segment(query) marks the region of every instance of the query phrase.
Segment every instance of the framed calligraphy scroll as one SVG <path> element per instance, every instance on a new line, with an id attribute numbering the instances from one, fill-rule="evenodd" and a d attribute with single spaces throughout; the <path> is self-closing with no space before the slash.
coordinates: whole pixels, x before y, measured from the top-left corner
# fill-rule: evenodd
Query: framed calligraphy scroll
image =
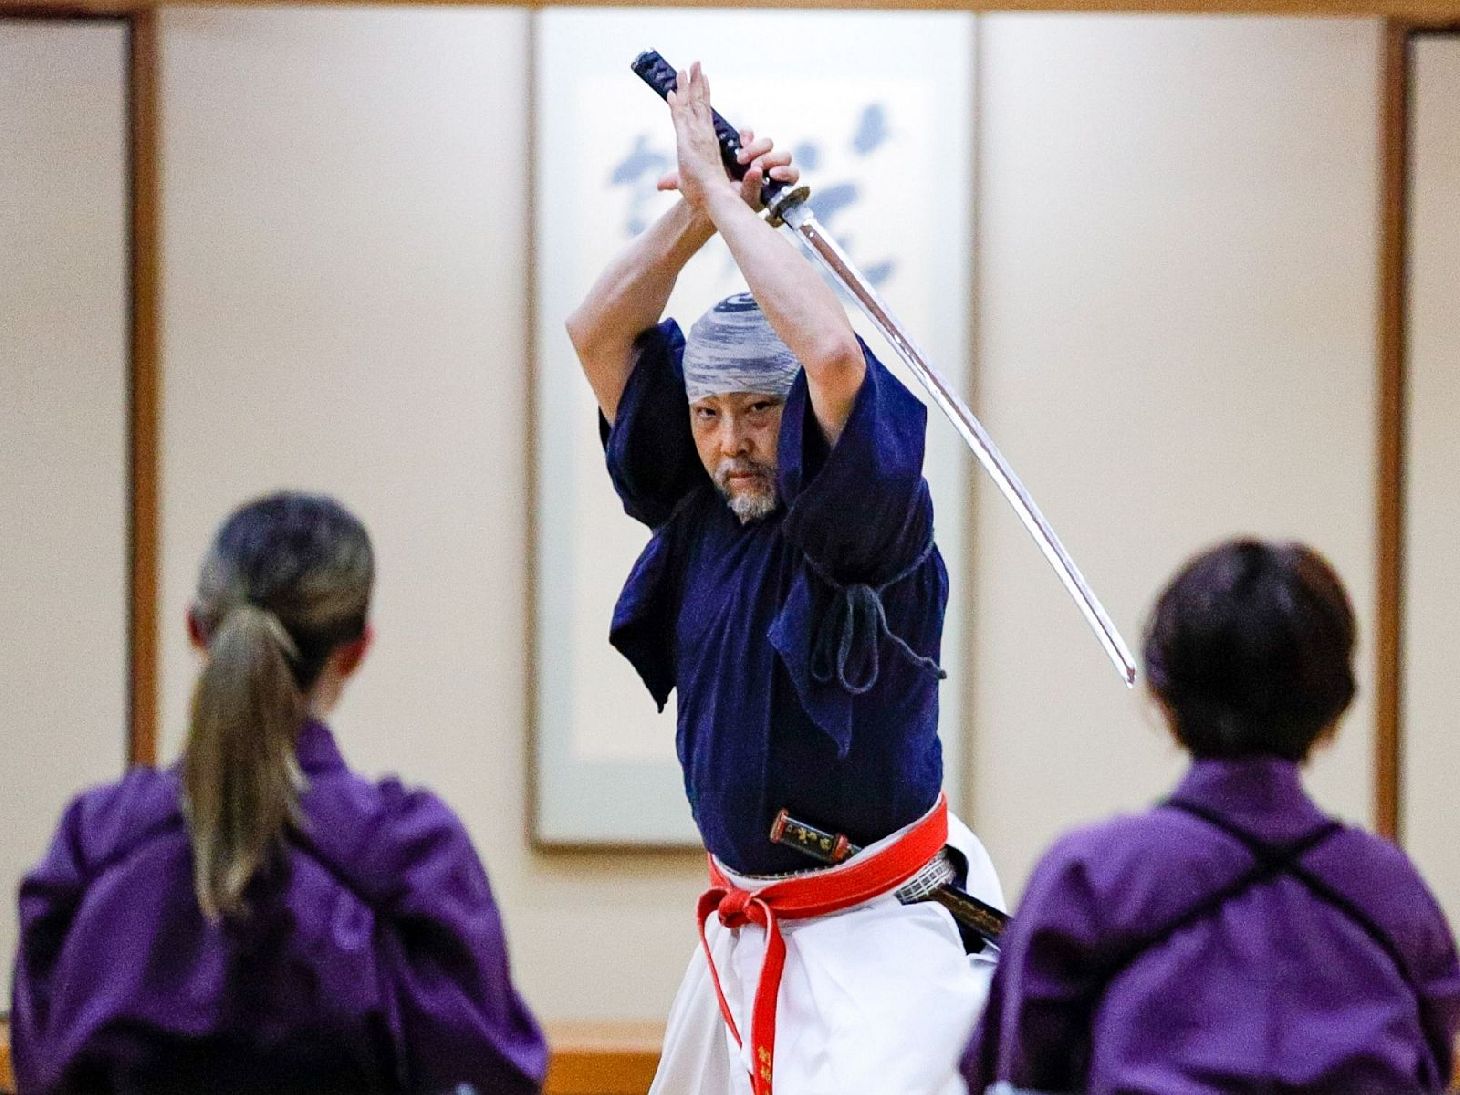
<path id="1" fill-rule="evenodd" d="M 536 373 L 534 387 L 534 730 L 531 755 L 534 841 L 540 847 L 697 846 L 676 760 L 673 709 L 660 714 L 631 667 L 606 642 L 613 603 L 648 533 L 624 514 L 604 470 L 592 401 L 562 324 L 609 259 L 676 199 L 654 188 L 674 160 L 673 134 L 664 104 L 628 72 L 636 53 L 652 47 L 677 64 L 703 61 L 722 113 L 793 148 L 817 212 L 956 384 L 967 387 L 971 313 L 973 17 L 965 13 L 552 9 L 537 13 L 535 152 Z M 927 470 L 937 510 L 938 540 L 955 585 L 944 638 L 943 738 L 947 779 L 956 781 L 961 734 L 963 625 L 956 596 L 965 570 L 966 494 L 973 465 L 950 426 L 935 414 L 930 417 Z M 745 287 L 726 249 L 716 239 L 685 269 L 667 310 L 685 327 L 715 300 Z M 857 315 L 853 322 L 883 360 L 898 370 L 892 353 Z"/>

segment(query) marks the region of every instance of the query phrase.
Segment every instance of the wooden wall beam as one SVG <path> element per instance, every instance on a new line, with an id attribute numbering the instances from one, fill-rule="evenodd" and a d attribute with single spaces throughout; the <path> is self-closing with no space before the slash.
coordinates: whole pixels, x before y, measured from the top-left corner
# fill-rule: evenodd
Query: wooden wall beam
<path id="1" fill-rule="evenodd" d="M 1378 379 L 1378 435 L 1376 629 L 1374 646 L 1375 712 L 1375 757 L 1374 826 L 1379 833 L 1391 839 L 1399 839 L 1402 752 L 1401 709 L 1403 590 L 1403 494 L 1406 265 L 1409 25 L 1395 20 L 1386 26 L 1381 69 L 1381 125 L 1380 293 Z"/>
<path id="2" fill-rule="evenodd" d="M 130 649 L 128 761 L 132 764 L 155 765 L 157 761 L 158 677 L 160 407 L 159 308 L 159 191 L 158 14 L 151 9 L 137 11 L 129 20 L 130 329 L 129 422 L 130 509 L 129 522 L 129 643 Z"/>
<path id="3" fill-rule="evenodd" d="M 1374 648 L 1375 705 L 1374 824 L 1377 831 L 1392 840 L 1403 841 L 1403 657 L 1406 473 L 1406 420 L 1408 357 L 1408 215 L 1411 157 L 1412 39 L 1424 33 L 1460 34 L 1460 17 L 1393 19 L 1386 25 L 1381 72 L 1381 162 L 1379 351 L 1378 358 L 1378 435 L 1376 629 Z"/>
<path id="4" fill-rule="evenodd" d="M 1377 17 L 1439 24 L 1460 19 L 1460 0 L 798 0 L 798 7 L 817 9 L 1015 11 L 1104 12 L 1205 14 L 1258 14 L 1331 17 Z M 69 14 L 124 14 L 174 6 L 281 6 L 279 0 L 59 0 L 0 0 L 0 14 L 17 11 Z M 325 5 L 385 7 L 417 3 L 482 6 L 502 5 L 533 8 L 615 6 L 724 7 L 724 0 L 617 0 L 321 0 Z M 739 0 L 740 8 L 778 8 L 784 6 L 783 0 Z"/>

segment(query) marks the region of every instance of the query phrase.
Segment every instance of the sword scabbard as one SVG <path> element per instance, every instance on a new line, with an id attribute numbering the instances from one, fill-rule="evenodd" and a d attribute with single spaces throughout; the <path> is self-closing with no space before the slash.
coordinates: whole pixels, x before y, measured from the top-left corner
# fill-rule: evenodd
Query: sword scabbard
<path id="1" fill-rule="evenodd" d="M 1008 915 L 980 901 L 960 888 L 950 884 L 932 892 L 928 898 L 948 909 L 955 919 L 973 930 L 988 941 L 997 943 L 1008 923 Z"/>

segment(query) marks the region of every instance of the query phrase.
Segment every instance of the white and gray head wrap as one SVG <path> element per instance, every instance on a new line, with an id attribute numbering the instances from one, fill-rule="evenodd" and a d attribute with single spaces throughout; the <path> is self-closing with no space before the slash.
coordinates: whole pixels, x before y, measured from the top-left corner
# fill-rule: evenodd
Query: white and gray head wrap
<path id="1" fill-rule="evenodd" d="M 735 392 L 763 393 L 784 399 L 788 394 L 800 365 L 790 350 L 773 330 L 750 293 L 740 293 L 722 300 L 695 322 L 687 338 L 683 360 L 683 370 L 688 399 L 692 403 L 707 397 Z"/>

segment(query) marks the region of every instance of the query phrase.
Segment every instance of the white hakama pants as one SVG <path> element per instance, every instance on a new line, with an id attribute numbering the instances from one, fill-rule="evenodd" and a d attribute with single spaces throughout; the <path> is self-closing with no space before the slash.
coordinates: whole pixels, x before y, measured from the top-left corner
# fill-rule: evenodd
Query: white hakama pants
<path id="1" fill-rule="evenodd" d="M 967 956 L 950 913 L 931 901 L 904 906 L 890 893 L 825 917 L 780 921 L 787 956 L 778 997 L 773 1087 L 776 1095 L 965 1095 L 957 1068 L 958 1059 L 986 999 L 996 957 L 994 948 Z M 661 1061 L 649 1095 L 750 1095 L 750 1018 L 766 942 L 765 929 L 755 925 L 728 930 L 712 915 L 705 930 L 727 1001 L 746 1045 L 737 1045 L 722 1017 L 704 952 L 697 948 L 671 1007 Z M 950 814 L 948 843 L 968 857 L 968 892 L 993 906 L 1004 908 L 1003 892 L 986 850 L 962 822 Z M 766 881 L 729 875 L 735 885 L 753 889 Z"/>

